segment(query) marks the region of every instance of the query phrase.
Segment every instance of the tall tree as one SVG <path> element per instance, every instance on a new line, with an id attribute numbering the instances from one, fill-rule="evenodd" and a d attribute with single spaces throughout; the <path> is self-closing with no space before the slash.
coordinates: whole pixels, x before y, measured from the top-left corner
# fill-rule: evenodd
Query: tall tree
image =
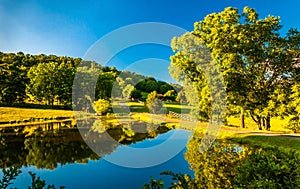
<path id="1" fill-rule="evenodd" d="M 27 87 L 27 92 L 36 98 L 36 100 L 41 101 L 46 101 L 53 107 L 54 102 L 57 97 L 59 93 L 59 83 L 57 82 L 59 66 L 58 63 L 50 62 L 52 63 L 41 63 L 36 66 L 31 67 L 28 73 L 28 78 L 30 79 L 30 83 Z"/>
<path id="2" fill-rule="evenodd" d="M 274 92 L 278 87 L 288 84 L 293 76 L 293 70 L 295 62 L 292 57 L 298 57 L 299 47 L 300 43 L 296 43 L 291 39 L 299 37 L 299 33 L 290 31 L 286 37 L 281 37 L 278 32 L 281 28 L 279 17 L 269 16 L 263 19 L 259 19 L 256 11 L 250 7 L 245 7 L 242 14 L 239 14 L 238 9 L 229 7 L 218 13 L 213 13 L 208 15 L 201 21 L 194 23 L 194 30 L 189 35 L 201 40 L 210 51 L 213 57 L 216 61 L 220 69 L 225 82 L 227 95 L 227 104 L 239 108 L 241 113 L 247 111 L 257 124 L 259 129 L 262 130 L 262 120 L 267 118 L 267 129 L 270 129 L 270 120 L 271 112 L 265 111 Z M 190 76 L 197 84 L 199 94 L 205 87 L 205 79 L 201 70 L 197 70 L 195 66 L 195 62 L 177 47 L 184 45 L 179 38 L 174 38 L 172 42 L 172 46 L 176 53 L 171 59 L 171 68 L 177 66 L 186 74 Z M 181 73 L 170 73 L 180 79 Z"/>

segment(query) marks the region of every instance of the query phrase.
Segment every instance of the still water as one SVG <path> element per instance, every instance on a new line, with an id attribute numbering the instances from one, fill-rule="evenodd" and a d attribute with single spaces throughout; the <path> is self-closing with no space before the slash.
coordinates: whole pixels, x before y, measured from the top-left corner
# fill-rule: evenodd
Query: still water
<path id="1" fill-rule="evenodd" d="M 31 183 L 31 178 L 28 172 L 30 171 L 38 175 L 49 184 L 55 184 L 56 187 L 61 186 L 65 186 L 72 189 L 92 188 L 111 189 L 119 188 L 132 189 L 142 187 L 144 183 L 149 183 L 151 175 L 154 179 L 162 178 L 166 181 L 167 187 L 171 182 L 170 177 L 159 174 L 163 171 L 168 170 L 176 173 L 181 172 L 193 175 L 193 171 L 190 170 L 188 162 L 184 159 L 185 147 L 189 138 L 190 132 L 184 130 L 170 129 L 163 126 L 157 126 L 149 132 L 135 132 L 132 128 L 136 125 L 130 125 L 126 127 L 102 128 L 95 128 L 95 123 L 93 127 L 86 130 L 70 129 L 66 128 L 62 129 L 52 129 L 48 130 L 35 128 L 35 132 L 27 132 L 31 129 L 17 128 L 7 128 L 1 130 L 0 157 L 0 169 L 6 168 L 11 166 L 20 167 L 22 172 L 13 183 L 12 187 L 21 188 L 27 188 Z M 134 152 L 142 153 L 145 152 L 149 154 L 140 156 Z M 145 125 L 146 129 L 154 126 Z M 175 149 L 179 146 L 183 146 L 183 148 Z M 156 151 L 151 151 L 155 148 L 160 150 Z M 2 178 L 3 173 L 0 173 L 0 178 Z M 107 138 L 110 136 L 113 140 Z"/>

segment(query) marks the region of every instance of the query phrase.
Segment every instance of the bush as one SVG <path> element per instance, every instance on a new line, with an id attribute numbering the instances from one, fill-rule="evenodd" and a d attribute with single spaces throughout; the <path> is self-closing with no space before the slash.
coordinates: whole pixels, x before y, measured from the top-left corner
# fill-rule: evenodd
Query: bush
<path id="1" fill-rule="evenodd" d="M 94 103 L 94 108 L 96 112 L 100 115 L 104 114 L 105 112 L 106 114 L 109 109 L 110 105 L 109 101 L 108 101 L 104 99 L 100 99 L 95 102 Z"/>
<path id="2" fill-rule="evenodd" d="M 242 165 L 237 167 L 238 174 L 234 179 L 234 183 L 237 188 L 298 188 L 300 185 L 300 171 L 299 167 L 300 163 L 299 155 L 294 152 L 283 152 L 276 148 L 268 148 L 266 149 L 261 149 L 250 155 L 245 161 Z"/>
<path id="3" fill-rule="evenodd" d="M 297 116 L 292 117 L 289 121 L 287 126 L 286 127 L 286 128 L 291 130 L 295 133 L 299 131 L 300 130 L 300 126 L 299 117 Z"/>
<path id="4" fill-rule="evenodd" d="M 163 106 L 161 100 L 160 101 L 157 97 L 157 93 L 158 92 L 154 91 L 150 93 L 147 98 L 146 101 L 147 108 L 149 109 L 150 113 L 157 113 L 160 111 Z"/>

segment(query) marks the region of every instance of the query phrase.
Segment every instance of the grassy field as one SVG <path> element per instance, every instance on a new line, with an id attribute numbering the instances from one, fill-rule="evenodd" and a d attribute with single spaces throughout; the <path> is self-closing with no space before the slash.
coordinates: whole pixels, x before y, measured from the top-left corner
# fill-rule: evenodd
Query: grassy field
<path id="1" fill-rule="evenodd" d="M 288 119 L 272 118 L 271 119 L 271 127 L 270 131 L 277 132 L 290 132 L 290 130 L 285 128 L 285 124 L 286 126 L 288 122 Z M 257 130 L 257 126 L 255 122 L 251 119 L 253 118 L 245 117 L 245 126 L 250 129 Z M 230 116 L 231 117 L 227 118 L 228 125 L 235 126 L 235 127 L 239 127 L 240 125 L 240 119 L 236 117 Z"/>
<path id="2" fill-rule="evenodd" d="M 184 114 L 188 114 L 190 111 L 191 107 L 187 105 L 181 105 L 180 103 L 174 102 L 164 102 L 164 106 L 167 110 L 168 111 L 172 111 L 178 113 Z M 129 106 L 132 112 L 148 112 L 148 110 L 144 103 L 136 102 L 128 102 L 128 106 Z"/>
<path id="3" fill-rule="evenodd" d="M 9 121 L 23 120 L 33 118 L 40 118 L 59 117 L 72 117 L 74 116 L 74 112 L 71 110 L 63 110 L 43 109 L 38 109 L 22 108 L 4 107 L 0 107 L 0 122 Z"/>
<path id="4" fill-rule="evenodd" d="M 286 135 L 271 136 L 259 134 L 247 133 L 237 133 L 222 131 L 221 130 L 218 134 L 218 139 L 225 139 L 231 141 L 235 143 L 238 143 L 242 145 L 244 144 L 248 144 L 252 146 L 263 147 L 263 148 L 268 147 L 277 147 L 284 151 L 289 151 L 293 150 L 297 151 L 300 156 L 300 139 L 295 137 L 290 137 Z"/>

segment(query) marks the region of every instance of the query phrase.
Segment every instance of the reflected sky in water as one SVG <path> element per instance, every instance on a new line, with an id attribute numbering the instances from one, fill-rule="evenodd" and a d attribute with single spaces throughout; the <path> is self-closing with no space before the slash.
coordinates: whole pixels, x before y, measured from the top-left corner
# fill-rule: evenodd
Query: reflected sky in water
<path id="1" fill-rule="evenodd" d="M 175 173 L 180 172 L 188 173 L 192 175 L 194 174 L 189 168 L 189 164 L 184 158 L 184 152 L 187 150 L 184 148 L 174 157 L 165 163 L 155 166 L 147 168 L 127 168 L 112 164 L 104 159 L 94 160 L 89 160 L 87 164 L 81 163 L 66 164 L 62 166 L 60 165 L 56 168 L 52 170 L 42 169 L 38 169 L 34 166 L 24 167 L 22 169 L 22 174 L 13 182 L 15 183 L 13 187 L 22 188 L 26 187 L 30 185 L 31 179 L 27 171 L 31 171 L 35 173 L 43 179 L 47 181 L 47 184 L 55 184 L 57 187 L 62 185 L 72 189 L 92 188 L 111 189 L 118 188 L 133 189 L 142 187 L 144 183 L 149 183 L 150 176 L 157 179 L 162 178 L 169 183 L 171 182 L 170 177 L 160 175 L 160 172 L 167 170 L 175 172 Z M 147 139 L 130 145 L 130 147 L 137 148 L 145 148 L 157 145 L 163 142 L 173 134 L 174 130 L 158 135 L 155 139 Z M 177 130 L 183 137 L 175 140 L 174 144 L 186 144 L 188 140 L 189 131 Z M 126 154 L 126 146 L 117 146 L 117 150 L 106 156 L 115 156 L 120 158 Z M 161 153 L 162 154 L 153 154 L 153 156 L 162 156 L 165 154 Z"/>

